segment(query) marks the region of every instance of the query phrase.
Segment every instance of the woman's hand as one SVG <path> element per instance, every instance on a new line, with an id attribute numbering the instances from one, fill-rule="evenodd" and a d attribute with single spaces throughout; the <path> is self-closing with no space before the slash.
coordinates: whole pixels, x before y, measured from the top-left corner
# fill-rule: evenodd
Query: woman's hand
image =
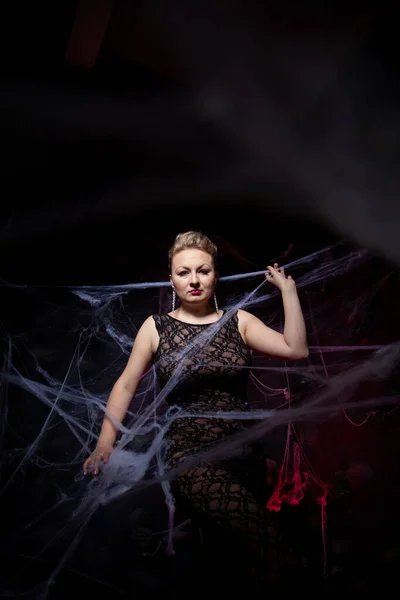
<path id="1" fill-rule="evenodd" d="M 292 290 L 296 288 L 295 282 L 290 275 L 287 278 L 285 275 L 284 269 L 278 269 L 278 263 L 274 263 L 274 267 L 270 266 L 267 267 L 268 270 L 265 274 L 266 280 L 273 285 L 279 289 L 282 293 L 288 290 Z"/>
<path id="2" fill-rule="evenodd" d="M 95 449 L 91 455 L 84 463 L 83 467 L 83 471 L 85 475 L 89 473 L 96 477 L 99 473 L 100 469 L 100 463 L 107 464 L 109 460 L 110 456 L 114 449 L 112 444 L 103 442 L 97 444 Z"/>

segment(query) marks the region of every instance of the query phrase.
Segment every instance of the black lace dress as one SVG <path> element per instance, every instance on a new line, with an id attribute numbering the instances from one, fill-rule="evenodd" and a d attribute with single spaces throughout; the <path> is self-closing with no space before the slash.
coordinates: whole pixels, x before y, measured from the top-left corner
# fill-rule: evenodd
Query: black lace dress
<path id="1" fill-rule="evenodd" d="M 166 443 L 166 463 L 169 469 L 177 466 L 181 461 L 217 446 L 229 436 L 244 430 L 247 421 L 237 419 L 201 417 L 202 413 L 221 411 L 247 411 L 247 386 L 251 357 L 250 350 L 244 342 L 238 328 L 238 316 L 236 312 L 230 315 L 226 314 L 217 323 L 206 325 L 184 323 L 168 315 L 154 316 L 160 340 L 155 359 L 156 370 L 161 388 L 170 385 L 172 375 L 178 375 L 177 382 L 167 396 L 168 404 L 181 407 L 187 412 L 201 416 L 189 417 L 183 416 L 176 419 L 168 431 Z M 261 559 L 264 570 L 271 574 L 275 574 L 279 566 L 278 555 L 279 548 L 277 532 L 265 507 L 265 476 L 262 459 L 244 447 L 242 454 L 226 459 L 200 461 L 180 474 L 174 482 L 174 494 L 191 512 L 242 539 L 254 558 Z"/>

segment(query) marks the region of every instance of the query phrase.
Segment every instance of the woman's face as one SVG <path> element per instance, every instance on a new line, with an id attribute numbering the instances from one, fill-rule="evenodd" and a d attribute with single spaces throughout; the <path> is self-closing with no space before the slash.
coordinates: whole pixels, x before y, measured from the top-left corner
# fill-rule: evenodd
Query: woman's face
<path id="1" fill-rule="evenodd" d="M 217 275 L 215 271 L 213 257 L 209 254 L 198 249 L 187 249 L 179 252 L 173 256 L 171 264 L 171 272 L 170 279 L 172 284 L 181 303 L 197 305 L 207 302 L 213 295 L 217 279 Z"/>

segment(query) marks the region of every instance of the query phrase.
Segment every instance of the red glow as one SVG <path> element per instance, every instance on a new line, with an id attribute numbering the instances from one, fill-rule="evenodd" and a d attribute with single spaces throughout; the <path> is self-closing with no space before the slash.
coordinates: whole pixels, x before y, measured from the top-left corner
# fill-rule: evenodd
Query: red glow
<path id="1" fill-rule="evenodd" d="M 314 492 L 316 496 L 316 501 L 321 507 L 321 529 L 324 554 L 324 570 L 326 565 L 326 511 L 328 490 L 328 486 L 317 476 L 305 455 L 299 443 L 292 438 L 297 435 L 294 430 L 293 425 L 289 424 L 288 428 L 286 444 L 283 460 L 279 473 L 275 488 L 270 498 L 267 503 L 266 508 L 272 512 L 279 512 L 284 502 L 290 505 L 298 505 L 304 497 L 307 488 L 311 488 Z"/>

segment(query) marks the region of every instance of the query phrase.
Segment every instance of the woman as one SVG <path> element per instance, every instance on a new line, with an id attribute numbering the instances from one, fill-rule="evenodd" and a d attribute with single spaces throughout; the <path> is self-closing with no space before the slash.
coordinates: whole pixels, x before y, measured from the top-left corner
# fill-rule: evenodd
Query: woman
<path id="1" fill-rule="evenodd" d="M 170 280 L 173 294 L 173 306 L 170 314 L 151 316 L 144 322 L 137 335 L 127 366 L 113 388 L 107 404 L 108 413 L 117 421 L 122 422 L 144 374 L 154 362 L 161 387 L 165 387 L 173 375 L 177 375 L 167 399 L 169 403 L 199 416 L 179 417 L 173 421 L 166 437 L 166 464 L 170 469 L 190 456 L 244 429 L 242 419 L 203 418 L 200 413 L 239 411 L 247 410 L 246 388 L 252 350 L 276 358 L 296 361 L 307 358 L 308 352 L 305 325 L 294 281 L 274 264 L 265 274 L 266 280 L 281 291 L 285 316 L 284 334 L 274 331 L 253 315 L 243 310 L 226 315 L 218 308 L 215 292 L 218 277 L 215 266 L 217 247 L 202 233 L 191 231 L 178 235 L 169 253 Z M 253 556 L 267 560 L 269 573 L 273 572 L 276 565 L 271 537 L 275 534 L 266 517 L 264 500 L 259 499 L 246 478 L 251 471 L 237 458 L 197 464 L 186 469 L 174 482 L 176 497 L 193 513 L 244 540 Z M 108 461 L 116 439 L 117 428 L 107 415 L 104 420 L 96 449 L 84 464 L 84 471 L 98 475 L 100 463 Z M 180 302 L 175 309 L 175 298 Z"/>

